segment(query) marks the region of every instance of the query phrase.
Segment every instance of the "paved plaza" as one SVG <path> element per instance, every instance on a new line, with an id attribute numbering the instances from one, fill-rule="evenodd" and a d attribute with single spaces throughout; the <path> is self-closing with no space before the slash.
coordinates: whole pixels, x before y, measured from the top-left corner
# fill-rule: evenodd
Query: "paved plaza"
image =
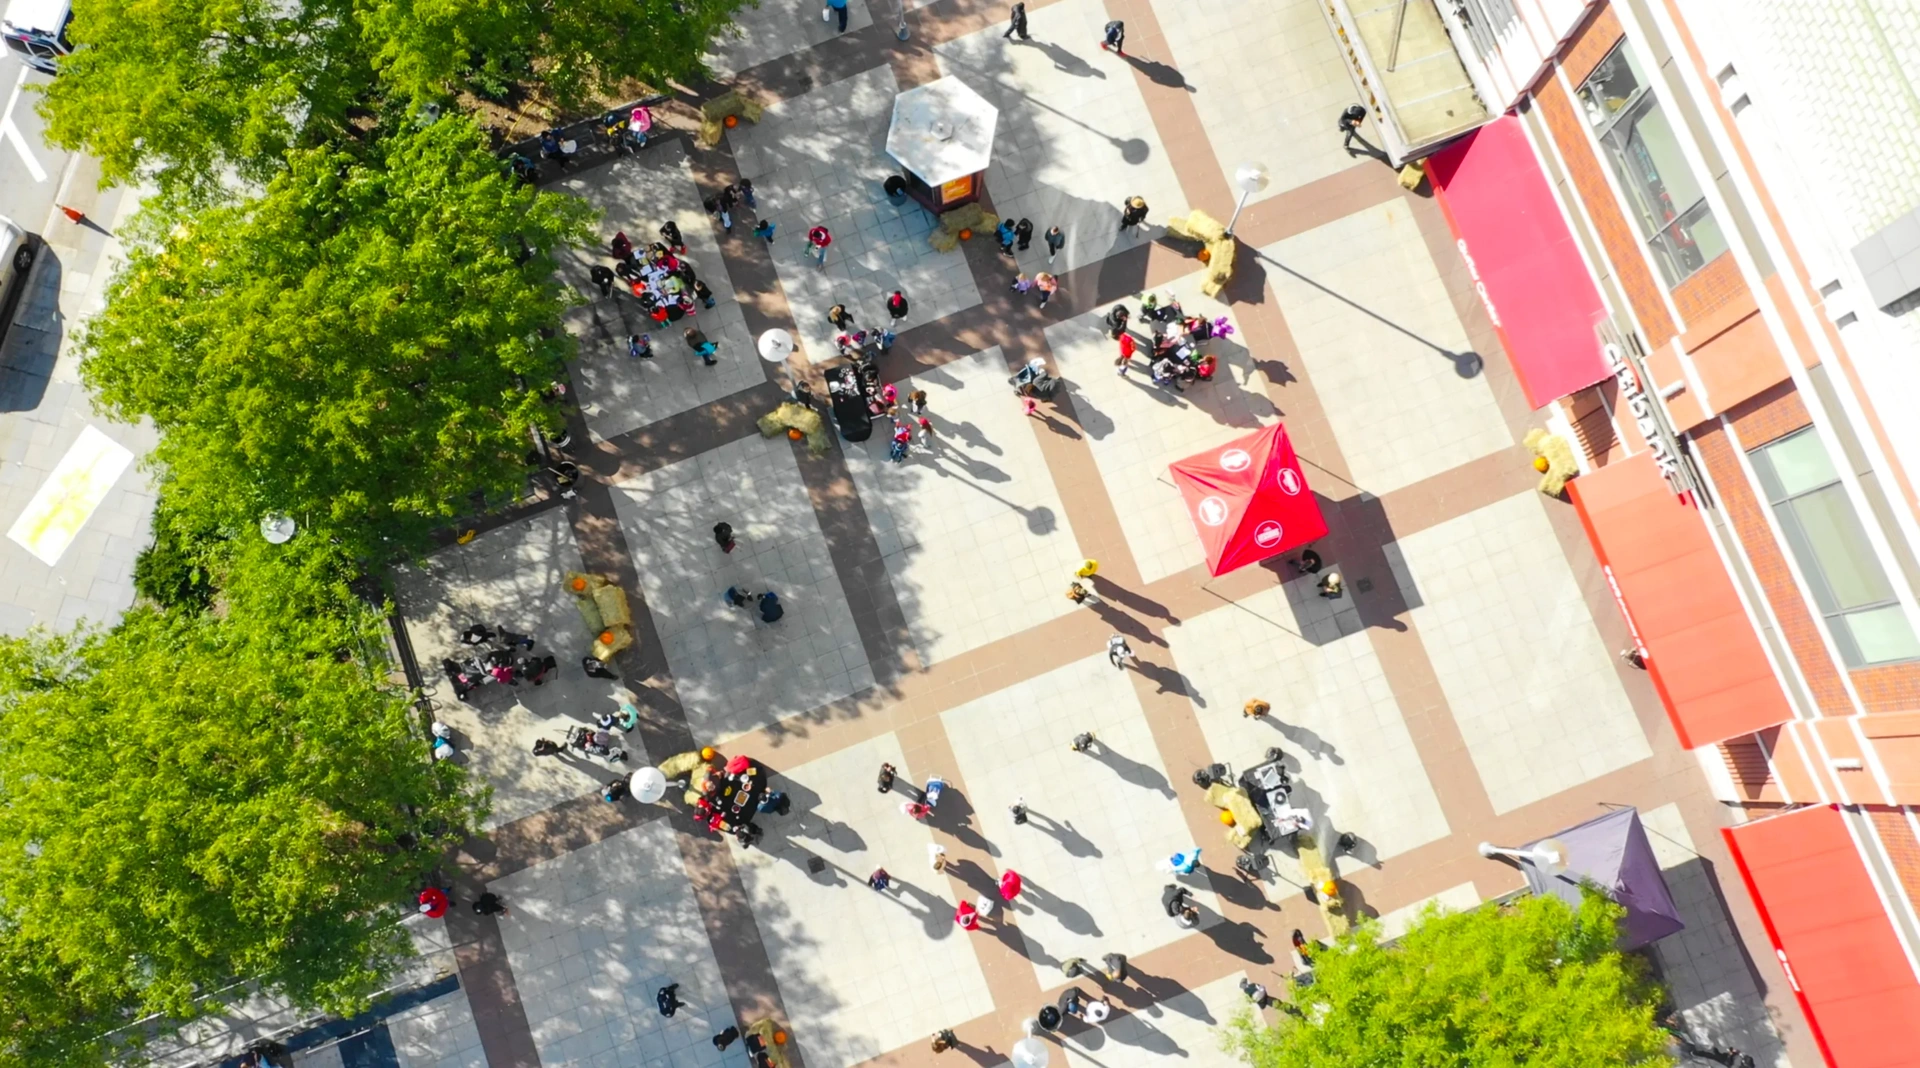
<path id="1" fill-rule="evenodd" d="M 1755 920 L 1724 886 L 1723 812 L 1674 738 L 1647 677 L 1614 655 L 1628 635 L 1569 505 L 1537 494 L 1519 440 L 1534 425 L 1436 204 L 1340 146 L 1332 119 L 1354 94 L 1335 41 L 1309 0 L 1056 0 L 1030 5 L 1033 40 L 1006 40 L 1002 9 L 935 0 L 904 4 L 913 40 L 895 41 L 893 5 L 854 2 L 844 37 L 811 4 L 766 0 L 714 52 L 713 69 L 766 106 L 707 149 L 667 134 L 638 156 L 581 168 L 554 182 L 639 243 L 674 218 L 718 301 L 696 320 L 722 347 L 711 369 L 667 337 L 652 362 L 626 358 L 634 302 L 589 292 L 596 247 L 563 265 L 584 301 L 571 312 L 578 498 L 529 502 L 402 574 L 396 598 L 431 701 L 494 800 L 488 836 L 459 857 L 463 895 L 492 889 L 511 914 L 447 917 L 461 988 L 385 1024 L 405 1068 L 721 1065 L 710 1036 L 771 1019 L 805 1068 L 931 1065 L 930 1034 L 951 1027 L 961 1045 L 944 1063 L 1003 1064 L 1027 1020 L 1071 983 L 1114 1000 L 1103 1027 L 1074 1022 L 1048 1039 L 1074 1068 L 1227 1067 L 1218 1029 L 1248 1008 L 1239 980 L 1284 988 L 1289 933 L 1327 934 L 1293 847 L 1275 847 L 1273 871 L 1249 880 L 1193 773 L 1205 763 L 1250 768 L 1277 746 L 1322 844 L 1353 836 L 1331 861 L 1350 912 L 1399 935 L 1429 906 L 1469 910 L 1521 886 L 1519 874 L 1474 847 L 1539 839 L 1621 803 L 1640 807 L 1689 927 L 1653 953 L 1695 1037 L 1787 1063 L 1766 1015 L 1781 993 L 1747 955 Z M 1285 424 L 1330 527 L 1315 549 L 1348 583 L 1338 598 L 1283 559 L 1212 577 L 1167 465 L 1274 422 Z M 1034 247 L 1006 258 L 982 235 L 946 254 L 927 243 L 931 215 L 885 197 L 885 131 L 895 93 L 950 74 L 1000 107 L 986 206 L 1036 225 Z M 837 302 L 874 326 L 895 287 L 913 304 L 879 370 L 903 397 L 924 390 L 933 435 L 891 463 L 884 415 L 872 439 L 825 451 L 756 427 L 800 373 L 823 394 Z M 761 760 L 792 807 L 757 817 L 765 836 L 750 849 L 692 822 L 676 782 L 661 803 L 598 800 L 609 777 L 704 746 Z M 1153 385 L 1139 359 L 1122 375 L 1102 316 L 1151 292 L 1228 328 L 1208 344 L 1221 373 L 1182 392 Z M 561 663 L 556 680 L 452 699 L 437 666 L 472 621 L 531 632 Z M 1240 217 L 1241 269 L 1220 297 L 1203 296 L 1201 266 L 1163 227 L 1190 207 L 1230 215 L 1232 167 L 1251 157 L 1275 178 Z M 579 670 L 591 637 L 562 580 L 572 569 L 602 574 L 629 594 L 637 639 L 604 681 Z M 626 702 L 640 711 L 626 769 L 589 758 L 533 758 L 531 744 Z M 760 203 L 724 234 L 699 203 L 738 176 L 752 177 Z M 1063 386 L 1029 413 L 1006 378 L 1040 358 Z M 974 932 L 955 926 L 957 904 L 992 900 L 1009 870 L 1025 889 Z M 1159 894 L 1174 881 L 1190 888 L 1203 918 L 1190 930 L 1166 917 Z M 786 365 L 757 359 L 753 335 L 778 325 L 802 342 Z M 1062 975 L 1063 961 L 1126 955 L 1126 981 Z M 1047 309 L 1009 282 L 1046 268 L 1063 284 Z M 779 621 L 725 603 L 727 588 L 779 595 Z M 1133 194 L 1151 204 L 1144 232 L 1118 233 L 1118 206 Z M 803 253 L 804 231 L 821 222 L 836 236 L 824 269 Z M 1085 558 L 1099 560 L 1093 604 L 1065 596 Z M 925 819 L 902 810 L 937 776 L 945 794 Z M 1097 46 L 1110 18 L 1128 21 L 1127 56 Z M 1057 223 L 1069 239 L 1051 265 L 1038 233 Z M 1197 847 L 1199 870 L 1176 878 L 1167 858 Z M 1138 658 L 1117 668 L 1104 653 L 1121 633 Z M 683 1006 L 663 1018 L 655 998 L 672 983 Z M 779 226 L 771 247 L 747 233 L 759 217 Z"/>

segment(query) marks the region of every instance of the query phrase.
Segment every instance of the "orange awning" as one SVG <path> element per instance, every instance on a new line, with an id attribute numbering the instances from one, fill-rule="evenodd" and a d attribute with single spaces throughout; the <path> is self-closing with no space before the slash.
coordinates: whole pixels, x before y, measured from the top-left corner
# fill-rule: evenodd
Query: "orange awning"
<path id="1" fill-rule="evenodd" d="M 1721 830 L 1827 1064 L 1835 1068 L 1893 1068 L 1912 1065 L 1920 1045 L 1920 985 L 1841 811 L 1827 804 Z"/>
<path id="2" fill-rule="evenodd" d="M 1683 746 L 1693 749 L 1790 721 L 1794 716 L 1698 510 L 1675 494 L 1658 472 L 1651 453 L 1644 452 L 1575 478 L 1567 485 L 1589 538 L 1644 653 L 1651 676 Z"/>

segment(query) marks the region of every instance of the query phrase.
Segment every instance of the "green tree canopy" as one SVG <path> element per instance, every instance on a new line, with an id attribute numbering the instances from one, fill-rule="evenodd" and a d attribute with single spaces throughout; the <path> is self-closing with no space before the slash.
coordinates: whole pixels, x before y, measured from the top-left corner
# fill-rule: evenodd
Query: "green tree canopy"
<path id="1" fill-rule="evenodd" d="M 1614 949 L 1622 907 L 1598 894 L 1590 894 L 1577 912 L 1555 897 L 1527 897 L 1506 908 L 1484 908 L 1457 914 L 1428 914 L 1393 947 L 1379 945 L 1376 925 L 1363 925 L 1314 957 L 1314 982 L 1291 993 L 1300 1016 L 1282 1014 L 1273 1028 L 1248 1015 L 1233 1022 L 1226 1033 L 1229 1046 L 1254 1068 L 1382 1068 L 1665 1068 L 1674 1062 L 1666 1053 L 1667 1035 L 1654 1023 L 1659 991 L 1645 980 L 1639 961 Z"/>
<path id="2" fill-rule="evenodd" d="M 247 979 L 309 1007 L 352 1011 L 412 952 L 399 921 L 423 876 L 484 811 L 458 766 L 429 760 L 406 695 L 387 679 L 378 612 L 356 602 L 342 580 L 347 562 L 317 538 L 277 548 L 255 538 L 236 543 L 219 585 L 234 592 L 216 613 L 135 609 L 112 633 L 0 640 L 0 1064 L 72 1064 L 97 1036 L 148 1012 L 184 1019 L 207 1007 L 195 999 Z"/>
<path id="3" fill-rule="evenodd" d="M 82 375 L 104 405 L 123 420 L 151 417 L 163 436 L 153 456 L 164 467 L 167 498 L 180 516 L 204 529 L 249 529 L 265 513 L 282 513 L 344 542 L 356 555 L 383 560 L 414 547 L 425 532 L 465 508 L 472 491 L 507 491 L 524 479 L 529 425 L 555 429 L 559 417 L 539 392 L 558 377 L 573 340 L 559 325 L 572 294 L 555 279 L 552 250 L 589 239 L 590 208 L 576 198 L 518 188 L 502 175 L 479 130 L 463 118 L 452 118 L 380 143 L 370 160 L 332 149 L 301 150 L 258 200 L 195 211 L 164 237 L 134 249 L 83 337 Z"/>
<path id="4" fill-rule="evenodd" d="M 361 45 L 347 0 L 77 0 L 69 34 L 79 47 L 61 62 L 61 74 L 48 85 L 40 105 L 50 142 L 70 150 L 84 150 L 101 161 L 103 181 L 110 185 L 150 177 L 166 188 L 206 187 L 230 175 L 259 183 L 282 167 L 285 150 L 304 139 L 309 144 L 341 134 L 349 110 L 369 93 L 373 72 L 358 55 Z"/>
<path id="5" fill-rule="evenodd" d="M 701 54 L 745 0 L 106 0 L 75 0 L 71 36 L 81 47 L 65 60 L 40 105 L 51 143 L 98 157 L 106 184 L 151 177 L 168 193 L 205 201 L 233 176 L 258 185 L 287 165 L 286 150 L 366 135 L 388 111 L 388 100 L 405 106 L 446 101 L 469 89 L 492 96 L 515 84 L 526 85 L 570 113 L 598 94 L 618 94 L 630 78 L 653 84 L 702 75 Z"/>

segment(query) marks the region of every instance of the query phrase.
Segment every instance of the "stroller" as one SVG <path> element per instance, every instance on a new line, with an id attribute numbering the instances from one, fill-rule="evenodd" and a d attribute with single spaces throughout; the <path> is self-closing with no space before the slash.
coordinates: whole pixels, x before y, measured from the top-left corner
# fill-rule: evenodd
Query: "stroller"
<path id="1" fill-rule="evenodd" d="M 567 730 L 565 744 L 567 748 L 576 749 L 589 755 L 600 757 L 611 763 L 622 763 L 627 759 L 625 750 L 614 746 L 614 737 L 609 732 L 572 724 Z"/>
<path id="2" fill-rule="evenodd" d="M 1030 395 L 1044 399 L 1051 397 L 1060 381 L 1048 372 L 1044 359 L 1036 357 L 1008 380 L 1015 390 L 1016 394 Z"/>

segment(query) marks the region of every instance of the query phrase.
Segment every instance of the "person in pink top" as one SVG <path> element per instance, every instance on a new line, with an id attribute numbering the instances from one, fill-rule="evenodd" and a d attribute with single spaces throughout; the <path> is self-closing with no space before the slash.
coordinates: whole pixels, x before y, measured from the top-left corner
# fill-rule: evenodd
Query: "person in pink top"
<path id="1" fill-rule="evenodd" d="M 979 924 L 978 910 L 970 903 L 964 900 L 958 904 L 955 915 L 955 922 L 962 929 L 968 931 L 978 930 Z"/>
<path id="2" fill-rule="evenodd" d="M 817 225 L 808 230 L 807 237 L 809 246 L 816 258 L 820 267 L 824 267 L 828 247 L 832 241 L 831 233 L 825 226 Z"/>
<path id="3" fill-rule="evenodd" d="M 1023 880 L 1017 871 L 1009 869 L 1002 876 L 999 882 L 999 892 L 1002 899 L 1010 904 L 1021 893 L 1023 886 Z"/>

